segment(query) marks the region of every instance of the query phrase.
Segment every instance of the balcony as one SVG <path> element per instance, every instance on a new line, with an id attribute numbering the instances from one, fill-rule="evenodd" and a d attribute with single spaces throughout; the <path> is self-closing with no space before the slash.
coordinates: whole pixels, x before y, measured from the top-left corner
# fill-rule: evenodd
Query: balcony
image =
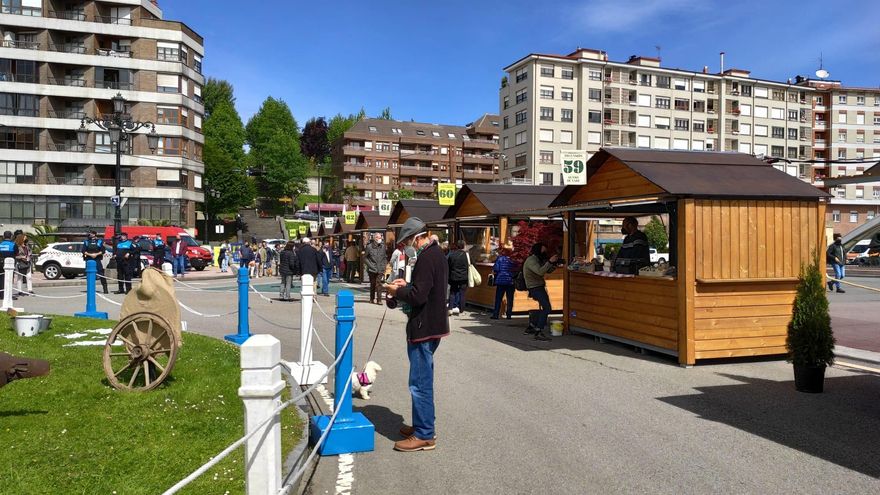
<path id="1" fill-rule="evenodd" d="M 825 140 L 816 139 L 814 142 L 814 148 L 819 149 L 823 149 L 827 147 L 827 144 Z"/>
<path id="2" fill-rule="evenodd" d="M 343 167 L 346 168 L 352 167 L 357 168 L 368 168 L 373 167 L 364 162 L 350 161 L 344 161 L 346 162 L 342 162 Z"/>
<path id="3" fill-rule="evenodd" d="M 47 50 L 64 53 L 83 54 L 87 53 L 86 52 L 86 48 L 84 43 L 63 43 L 61 44 L 50 44 Z"/>
<path id="4" fill-rule="evenodd" d="M 826 128 L 826 121 L 824 120 L 816 120 L 814 123 L 814 129 L 822 130 Z"/>
<path id="5" fill-rule="evenodd" d="M 82 186 L 115 187 L 116 183 L 115 179 L 111 178 L 104 178 L 66 177 L 56 177 L 50 176 L 45 178 L 40 184 L 55 185 Z M 156 182 L 134 181 L 130 179 L 120 179 L 120 187 L 157 187 Z"/>
<path id="6" fill-rule="evenodd" d="M 480 148 L 484 149 L 491 148 L 495 148 L 498 146 L 498 142 L 494 140 L 478 139 L 469 139 L 463 141 L 463 147 L 468 148 Z"/>
<path id="7" fill-rule="evenodd" d="M 30 74 L 15 74 L 8 72 L 0 72 L 0 82 L 15 82 L 30 83 L 34 83 L 38 82 L 38 78 L 34 75 Z"/>
<path id="8" fill-rule="evenodd" d="M 39 42 L 32 41 L 16 40 L 3 40 L 1 46 L 4 48 L 14 48 L 18 49 L 39 50 L 40 46 Z"/>
<path id="9" fill-rule="evenodd" d="M 75 87 L 86 87 L 86 79 L 82 76 L 66 76 L 62 78 L 57 78 L 49 77 L 47 80 L 47 84 L 54 85 L 68 86 Z"/>
<path id="10" fill-rule="evenodd" d="M 53 11 L 47 11 L 47 16 L 59 19 L 67 20 L 80 21 L 86 21 L 87 18 L 84 12 L 80 10 L 75 10 Z"/>
<path id="11" fill-rule="evenodd" d="M 109 57 L 124 58 L 132 58 L 132 52 L 127 50 L 119 51 L 111 49 L 101 48 L 95 48 L 96 55 Z"/>
<path id="12" fill-rule="evenodd" d="M 463 157 L 463 162 L 470 163 L 495 164 L 496 158 L 490 155 L 464 154 Z"/>

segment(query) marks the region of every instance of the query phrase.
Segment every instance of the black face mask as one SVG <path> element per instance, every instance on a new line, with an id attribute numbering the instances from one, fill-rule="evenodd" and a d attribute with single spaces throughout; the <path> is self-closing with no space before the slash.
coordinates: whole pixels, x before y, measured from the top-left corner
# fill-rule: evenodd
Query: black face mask
<path id="1" fill-rule="evenodd" d="M 834 241 L 836 245 L 837 243 L 838 245 L 842 243 L 842 239 L 839 238 Z"/>
<path id="2" fill-rule="evenodd" d="M 628 233 L 626 229 L 625 228 L 621 228 L 621 234 L 625 236 L 629 234 Z"/>

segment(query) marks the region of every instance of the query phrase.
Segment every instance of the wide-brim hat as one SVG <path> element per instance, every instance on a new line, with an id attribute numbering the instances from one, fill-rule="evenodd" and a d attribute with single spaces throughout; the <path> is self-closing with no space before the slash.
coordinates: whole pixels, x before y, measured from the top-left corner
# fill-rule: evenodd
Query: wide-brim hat
<path id="1" fill-rule="evenodd" d="M 422 220 L 417 217 L 409 217 L 404 223 L 401 228 L 399 238 L 400 242 L 409 238 L 425 231 L 426 224 Z"/>

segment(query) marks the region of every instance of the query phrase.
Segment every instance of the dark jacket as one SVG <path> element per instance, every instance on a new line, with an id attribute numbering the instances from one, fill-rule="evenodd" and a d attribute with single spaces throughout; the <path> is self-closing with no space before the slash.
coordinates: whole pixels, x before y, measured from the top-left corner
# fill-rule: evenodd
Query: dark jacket
<path id="1" fill-rule="evenodd" d="M 366 270 L 370 273 L 384 273 L 386 266 L 388 262 L 386 248 L 384 243 L 372 241 L 368 243 L 368 244 L 365 250 L 365 260 Z"/>
<path id="2" fill-rule="evenodd" d="M 625 259 L 633 259 L 638 260 L 646 264 L 650 262 L 649 242 L 645 232 L 638 231 L 625 237 L 618 254 L 616 258 Z"/>
<path id="3" fill-rule="evenodd" d="M 507 286 L 514 285 L 514 275 L 518 268 L 517 263 L 507 256 L 502 255 L 497 258 L 493 266 L 493 272 L 495 276 L 495 286 Z"/>
<path id="4" fill-rule="evenodd" d="M 280 254 L 279 268 L 279 272 L 281 276 L 297 275 L 301 273 L 299 263 L 298 257 L 295 251 L 291 250 L 282 250 Z"/>
<path id="5" fill-rule="evenodd" d="M 301 273 L 315 276 L 323 269 L 323 256 L 315 248 L 310 245 L 306 244 L 299 249 L 297 253 L 301 269 Z"/>
<path id="6" fill-rule="evenodd" d="M 254 260 L 254 252 L 250 247 L 246 245 L 242 245 L 239 251 L 239 261 L 240 265 L 245 266 L 250 262 Z"/>
<path id="7" fill-rule="evenodd" d="M 436 242 L 431 242 L 418 256 L 412 274 L 412 284 L 397 290 L 397 299 L 409 305 L 412 309 L 408 314 L 408 319 L 406 330 L 408 341 L 412 343 L 441 338 L 450 335 L 446 301 L 448 278 L 448 268 L 444 255 Z"/>
<path id="8" fill-rule="evenodd" d="M 833 243 L 828 246 L 826 253 L 826 259 L 827 263 L 832 264 L 837 264 L 844 265 L 846 261 L 846 257 L 843 248 L 842 244 Z"/>
<path id="9" fill-rule="evenodd" d="M 468 281 L 468 267 L 469 265 L 466 251 L 462 250 L 455 250 L 450 252 L 447 259 L 449 274 L 448 279 L 450 284 L 454 284 L 459 285 Z"/>

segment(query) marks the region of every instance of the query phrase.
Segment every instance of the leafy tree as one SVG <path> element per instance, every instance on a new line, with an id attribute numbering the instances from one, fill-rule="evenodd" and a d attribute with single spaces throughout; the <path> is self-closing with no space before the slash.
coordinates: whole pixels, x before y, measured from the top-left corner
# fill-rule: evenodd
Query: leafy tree
<path id="1" fill-rule="evenodd" d="M 657 216 L 652 216 L 651 219 L 644 228 L 644 232 L 648 239 L 650 246 L 656 249 L 660 252 L 666 252 L 668 243 L 668 236 L 665 228 Z"/>
<path id="2" fill-rule="evenodd" d="M 204 181 L 206 185 L 218 193 L 217 198 L 210 194 L 205 195 L 208 211 L 214 214 L 224 213 L 237 211 L 239 207 L 251 205 L 256 195 L 256 189 L 253 179 L 246 174 L 242 162 L 238 162 L 220 146 L 216 142 L 206 140 L 203 153 L 205 164 L 205 172 Z"/>
<path id="3" fill-rule="evenodd" d="M 258 146 L 252 147 L 251 154 L 255 162 L 261 165 L 264 172 L 263 176 L 264 190 L 269 197 L 277 199 L 287 196 L 293 199 L 308 191 L 306 178 L 308 169 L 308 162 L 301 153 L 299 144 L 294 135 L 282 129 L 278 129 Z"/>
<path id="4" fill-rule="evenodd" d="M 343 198 L 345 203 L 349 205 L 351 204 L 353 198 L 358 195 L 358 189 L 354 186 L 348 185 L 350 186 L 344 186 L 342 193 Z"/>
<path id="5" fill-rule="evenodd" d="M 244 146 L 246 138 L 244 126 L 235 108 L 226 101 L 222 101 L 215 108 L 213 114 L 203 123 L 203 132 L 206 144 L 212 143 L 237 163 L 243 165 L 244 153 Z M 206 167 L 209 166 L 206 160 Z"/>
<path id="6" fill-rule="evenodd" d="M 263 103 L 259 110 L 248 122 L 246 126 L 247 142 L 253 150 L 265 146 L 269 141 L 275 138 L 278 132 L 289 134 L 293 140 L 299 144 L 299 129 L 290 109 L 284 101 L 269 96 Z"/>
<path id="7" fill-rule="evenodd" d="M 387 120 L 393 120 L 391 115 L 391 111 L 390 107 L 385 107 L 377 118 Z"/>
<path id="8" fill-rule="evenodd" d="M 209 78 L 202 90 L 202 96 L 205 108 L 205 119 L 209 118 L 214 112 L 216 107 L 221 103 L 227 103 L 234 108 L 235 100 L 233 86 L 228 81 L 213 78 Z"/>
<path id="9" fill-rule="evenodd" d="M 48 244 L 57 241 L 57 236 L 55 235 L 59 229 L 54 226 L 43 224 L 45 225 L 33 225 L 33 233 L 28 233 L 28 240 L 34 244 L 34 252 L 38 253 L 44 249 Z"/>
<path id="10" fill-rule="evenodd" d="M 351 114 L 347 117 L 345 117 L 341 114 L 332 117 L 328 125 L 327 137 L 328 145 L 332 147 L 355 123 L 365 118 L 365 110 L 362 108 L 357 114 Z"/>
<path id="11" fill-rule="evenodd" d="M 304 127 L 300 141 L 302 153 L 314 163 L 322 163 L 330 153 L 330 146 L 327 139 L 328 129 L 328 125 L 323 117 L 309 119 Z"/>
<path id="12" fill-rule="evenodd" d="M 414 191 L 410 189 L 397 189 L 389 192 L 388 199 L 396 200 L 407 199 L 414 199 Z"/>
<path id="13" fill-rule="evenodd" d="M 829 310 L 829 305 L 823 280 L 822 273 L 819 268 L 818 259 L 806 266 L 802 266 L 793 307 L 792 318 L 788 325 L 786 344 L 788 352 L 788 360 L 796 365 L 815 366 L 831 365 L 834 360 L 834 351 L 835 339 L 833 335 Z"/>

